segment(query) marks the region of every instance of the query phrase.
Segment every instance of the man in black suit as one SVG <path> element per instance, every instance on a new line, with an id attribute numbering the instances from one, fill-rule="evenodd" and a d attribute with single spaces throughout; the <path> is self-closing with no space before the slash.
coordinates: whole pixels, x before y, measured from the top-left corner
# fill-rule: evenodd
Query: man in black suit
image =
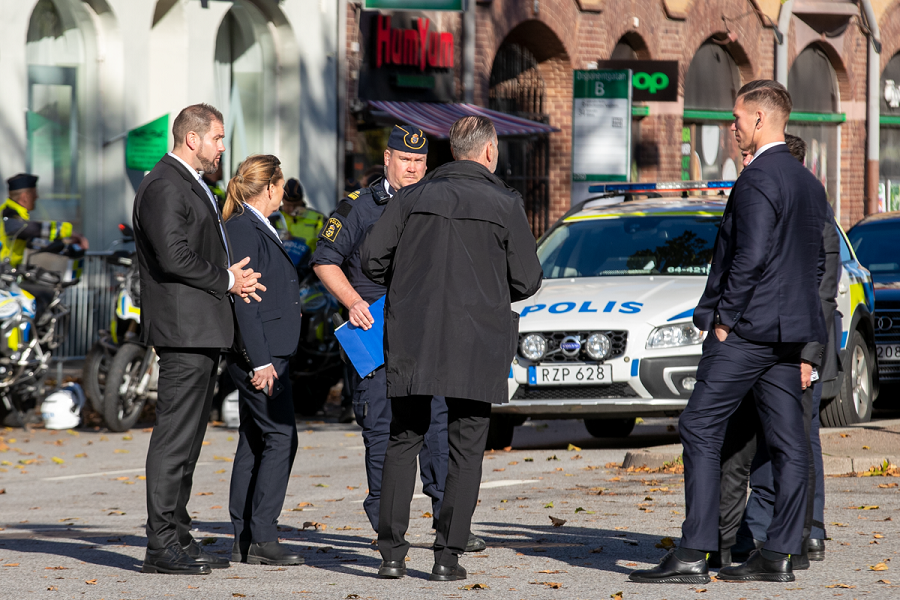
<path id="1" fill-rule="evenodd" d="M 794 581 L 789 555 L 800 553 L 807 492 L 808 468 L 808 438 L 805 434 L 801 396 L 810 383 L 808 372 L 800 370 L 801 353 L 808 341 L 824 344 L 826 335 L 818 291 L 825 258 L 822 235 L 828 209 L 825 192 L 814 176 L 792 157 L 784 143 L 784 129 L 793 105 L 786 89 L 776 82 L 754 81 L 742 87 L 735 102 L 733 130 L 739 147 L 755 156 L 735 184 L 722 218 L 706 288 L 694 314 L 695 326 L 710 333 L 705 341 L 695 389 L 679 423 L 684 452 L 686 513 L 680 546 L 655 568 L 631 573 L 630 579 L 640 582 L 673 583 L 708 583 L 707 553 L 718 549 L 720 458 L 727 422 L 749 390 L 753 390 L 773 464 L 778 495 L 766 545 L 740 566 L 721 568 L 718 578 L 728 580 Z"/>
<path id="2" fill-rule="evenodd" d="M 245 268 L 248 257 L 233 265 L 216 200 L 201 178 L 203 172 L 216 170 L 223 150 L 224 127 L 221 112 L 203 103 L 185 108 L 173 122 L 174 147 L 143 180 L 135 198 L 133 213 L 134 234 L 140 271 L 142 306 L 142 341 L 156 348 L 160 368 L 156 422 L 149 446 L 146 467 L 148 545 L 142 571 L 147 573 L 202 574 L 230 565 L 227 560 L 204 552 L 190 534 L 191 520 L 186 507 L 191 492 L 192 478 L 209 418 L 220 350 L 232 346 L 234 339 L 234 318 L 229 292 L 240 296 L 247 302 L 256 295 L 258 273 Z"/>

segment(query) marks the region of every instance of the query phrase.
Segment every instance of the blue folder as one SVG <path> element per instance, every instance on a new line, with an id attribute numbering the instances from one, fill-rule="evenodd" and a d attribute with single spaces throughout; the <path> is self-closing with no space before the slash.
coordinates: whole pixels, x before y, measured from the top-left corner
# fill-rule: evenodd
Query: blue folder
<path id="1" fill-rule="evenodd" d="M 336 336 L 344 351 L 361 377 L 365 377 L 384 364 L 384 349 L 383 345 L 384 331 L 384 296 L 368 307 L 374 320 L 372 327 L 367 330 L 354 326 L 348 321 L 335 330 Z"/>

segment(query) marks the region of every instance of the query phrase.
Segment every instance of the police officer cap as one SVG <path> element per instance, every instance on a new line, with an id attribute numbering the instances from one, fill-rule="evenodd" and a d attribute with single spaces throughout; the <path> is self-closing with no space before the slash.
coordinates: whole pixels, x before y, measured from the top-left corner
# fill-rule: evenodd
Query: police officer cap
<path id="1" fill-rule="evenodd" d="M 419 128 L 408 125 L 395 125 L 392 130 L 388 142 L 387 147 L 390 149 L 417 154 L 427 154 L 428 148 L 428 141 L 425 136 L 424 131 Z"/>
<path id="2" fill-rule="evenodd" d="M 21 173 L 7 179 L 8 188 L 10 192 L 23 189 L 35 188 L 39 177 L 31 174 Z"/>
<path id="3" fill-rule="evenodd" d="M 295 178 L 289 178 L 284 187 L 285 192 L 284 194 L 286 199 L 290 202 L 304 202 L 305 196 L 304 188 L 301 182 Z"/>

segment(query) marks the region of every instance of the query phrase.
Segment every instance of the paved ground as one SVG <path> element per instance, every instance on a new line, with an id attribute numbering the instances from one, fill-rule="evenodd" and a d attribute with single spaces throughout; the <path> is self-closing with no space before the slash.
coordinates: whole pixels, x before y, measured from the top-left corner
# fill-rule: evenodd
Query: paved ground
<path id="1" fill-rule="evenodd" d="M 545 422 L 517 428 L 512 451 L 486 454 L 480 505 L 473 528 L 489 542 L 487 551 L 462 559 L 470 574 L 467 582 L 435 583 L 426 580 L 432 564 L 430 500 L 418 497 L 412 504 L 410 576 L 400 581 L 381 581 L 374 576 L 380 559 L 361 505 L 366 491 L 362 442 L 357 426 L 318 422 L 300 422 L 300 447 L 281 520 L 283 540 L 306 556 L 307 566 L 282 568 L 239 565 L 198 578 L 139 574 L 144 544 L 144 459 L 150 431 L 113 434 L 102 431 L 55 432 L 0 430 L 0 598 L 290 598 L 475 598 L 608 598 L 622 591 L 624 599 L 727 598 L 897 598 L 900 563 L 893 560 L 900 549 L 900 498 L 895 477 L 828 477 L 828 559 L 799 574 L 794 584 L 731 584 L 715 581 L 705 586 L 652 586 L 627 583 L 626 574 L 634 568 L 652 565 L 665 554 L 658 546 L 667 535 L 677 540 L 684 511 L 682 476 L 676 473 L 629 472 L 605 465 L 622 462 L 627 451 L 647 447 L 678 448 L 674 421 L 649 420 L 625 440 L 593 440 L 579 422 Z M 231 540 L 227 507 L 228 483 L 237 433 L 216 427 L 210 428 L 197 471 L 190 509 L 195 517 L 196 537 L 208 540 L 211 551 L 230 554 Z M 884 454 L 896 451 L 899 421 L 873 424 L 882 430 L 851 429 L 847 437 L 828 432 L 826 452 L 838 448 L 848 456 L 867 445 Z M 466 584 L 482 584 L 490 589 L 465 590 Z M 550 516 L 567 521 L 553 528 Z"/>

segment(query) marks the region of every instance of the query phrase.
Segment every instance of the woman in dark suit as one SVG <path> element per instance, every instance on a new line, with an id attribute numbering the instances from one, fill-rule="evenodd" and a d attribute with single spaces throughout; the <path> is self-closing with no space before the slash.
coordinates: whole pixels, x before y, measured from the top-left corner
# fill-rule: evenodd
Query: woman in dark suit
<path id="1" fill-rule="evenodd" d="M 249 265 L 262 274 L 260 281 L 266 286 L 259 303 L 235 303 L 234 308 L 239 331 L 239 353 L 233 353 L 228 369 L 239 391 L 240 419 L 239 440 L 232 473 L 229 508 L 234 530 L 232 561 L 274 565 L 298 565 L 305 561 L 278 542 L 277 523 L 282 507 L 298 442 L 288 370 L 289 357 L 296 351 L 301 325 L 299 288 L 296 271 L 276 232 L 266 218 L 280 206 L 285 181 L 277 157 L 270 155 L 257 155 L 246 158 L 228 185 L 224 214 L 227 230 L 235 255 L 251 257 Z"/>

